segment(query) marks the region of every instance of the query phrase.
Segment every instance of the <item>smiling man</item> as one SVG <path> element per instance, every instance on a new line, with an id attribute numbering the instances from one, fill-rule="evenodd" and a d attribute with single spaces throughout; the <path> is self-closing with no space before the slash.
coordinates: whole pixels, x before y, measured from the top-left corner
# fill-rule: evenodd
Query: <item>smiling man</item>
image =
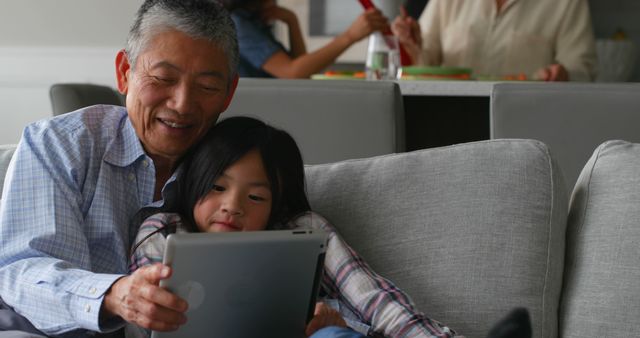
<path id="1" fill-rule="evenodd" d="M 186 302 L 158 286 L 158 282 L 171 274 L 170 269 L 159 265 L 139 270 L 127 277 L 129 248 L 138 230 L 129 225 L 140 208 L 160 208 L 170 202 L 167 198 L 175 182 L 173 176 L 182 157 L 210 128 L 229 104 L 237 84 L 238 49 L 235 30 L 229 16 L 215 1 L 197 0 L 147 0 L 140 9 L 128 37 L 126 49 L 116 55 L 117 88 L 126 96 L 126 107 L 94 106 L 51 119 L 37 122 L 26 127 L 6 178 L 4 194 L 0 206 L 0 297 L 0 329 L 13 329 L 69 337 L 83 337 L 96 332 L 117 332 L 127 321 L 156 331 L 176 330 L 185 320 Z M 14 316 L 5 316 L 13 310 Z"/>

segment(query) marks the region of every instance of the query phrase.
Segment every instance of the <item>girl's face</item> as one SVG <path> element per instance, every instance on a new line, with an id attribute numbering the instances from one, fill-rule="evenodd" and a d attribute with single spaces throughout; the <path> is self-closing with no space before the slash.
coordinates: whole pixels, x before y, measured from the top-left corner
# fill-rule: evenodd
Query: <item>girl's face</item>
<path id="1" fill-rule="evenodd" d="M 257 150 L 252 150 L 226 169 L 222 175 L 216 180 L 214 188 L 194 206 L 194 219 L 199 230 L 203 232 L 257 231 L 265 229 L 270 215 L 272 200 L 270 185 L 263 164 L 260 154 Z"/>

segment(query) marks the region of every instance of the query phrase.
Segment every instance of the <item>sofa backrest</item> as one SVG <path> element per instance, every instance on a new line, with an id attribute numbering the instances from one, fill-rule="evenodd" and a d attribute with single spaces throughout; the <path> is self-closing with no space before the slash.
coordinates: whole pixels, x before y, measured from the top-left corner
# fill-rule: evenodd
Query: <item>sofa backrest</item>
<path id="1" fill-rule="evenodd" d="M 491 101 L 491 138 L 523 138 L 539 140 L 547 144 L 557 159 L 570 191 L 582 169 L 596 147 L 606 140 L 621 139 L 633 142 L 640 142 L 640 133 L 638 129 L 640 122 L 640 84 L 534 83 L 502 83 L 494 85 Z"/>
<path id="2" fill-rule="evenodd" d="M 51 86 L 49 92 L 52 110 L 54 116 L 67 113 L 81 108 L 98 104 L 120 105 L 124 107 L 125 101 L 124 97 L 113 88 L 108 86 L 85 83 L 60 83 Z"/>
<path id="3" fill-rule="evenodd" d="M 329 163 L 347 159 L 362 158 L 405 151 L 404 112 L 401 94 L 397 83 L 385 81 L 295 80 L 241 78 L 236 93 L 228 110 L 223 114 L 222 118 L 237 115 L 247 115 L 259 118 L 290 133 L 299 144 L 305 164 Z"/>
<path id="4" fill-rule="evenodd" d="M 451 327 L 467 337 L 485 337 L 490 325 L 506 314 L 511 307 L 524 306 L 530 310 L 535 337 L 555 337 L 557 333 L 557 317 L 563 270 L 564 242 L 568 199 L 561 179 L 545 145 L 533 140 L 493 140 L 336 163 L 306 167 L 308 192 L 313 209 L 327 217 L 349 244 L 366 259 L 375 270 L 388 278 L 411 295 L 421 311 Z"/>
<path id="5" fill-rule="evenodd" d="M 609 141 L 597 148 L 582 172 L 572 194 L 567 232 L 567 254 L 561 310 L 559 318 L 561 337 L 567 338 L 598 337 L 637 337 L 640 333 L 640 151 L 640 145 L 621 141 Z"/>
<path id="6" fill-rule="evenodd" d="M 11 159 L 15 150 L 16 145 L 0 145 L 0 199 L 2 196 L 2 192 L 4 184 L 4 179 Z"/>

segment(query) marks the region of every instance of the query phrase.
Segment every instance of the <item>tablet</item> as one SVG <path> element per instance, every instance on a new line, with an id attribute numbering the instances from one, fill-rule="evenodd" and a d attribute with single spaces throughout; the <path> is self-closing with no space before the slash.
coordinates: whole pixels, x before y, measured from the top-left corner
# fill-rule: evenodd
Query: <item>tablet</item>
<path id="1" fill-rule="evenodd" d="M 264 337 L 303 338 L 307 322 L 312 317 L 322 273 L 327 242 L 327 233 L 321 230 L 275 230 L 267 231 L 220 233 L 190 233 L 172 234 L 167 237 L 164 263 L 174 268 L 172 276 L 160 284 L 188 301 L 189 308 L 186 314 L 188 322 L 175 332 L 153 332 L 151 336 L 156 338 L 201 337 L 248 338 Z"/>

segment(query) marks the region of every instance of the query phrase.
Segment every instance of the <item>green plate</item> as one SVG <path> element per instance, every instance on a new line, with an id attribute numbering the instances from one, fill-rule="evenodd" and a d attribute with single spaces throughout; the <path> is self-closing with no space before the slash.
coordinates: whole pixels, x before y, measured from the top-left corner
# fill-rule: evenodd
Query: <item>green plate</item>
<path id="1" fill-rule="evenodd" d="M 352 76 L 346 75 L 331 75 L 317 74 L 313 74 L 310 79 L 319 80 L 362 80 L 365 78 L 360 78 Z"/>
<path id="2" fill-rule="evenodd" d="M 473 70 L 469 68 L 457 67 L 451 67 L 429 66 L 407 66 L 402 68 L 403 74 L 412 75 L 456 75 L 471 74 Z"/>

